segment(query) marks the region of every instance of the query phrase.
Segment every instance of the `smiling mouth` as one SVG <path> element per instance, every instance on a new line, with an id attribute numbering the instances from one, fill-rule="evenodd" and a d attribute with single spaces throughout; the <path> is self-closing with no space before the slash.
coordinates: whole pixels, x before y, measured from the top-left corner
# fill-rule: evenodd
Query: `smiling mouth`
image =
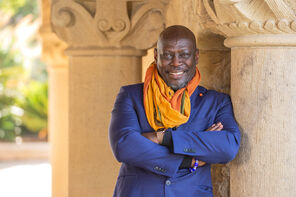
<path id="1" fill-rule="evenodd" d="M 184 73 L 184 71 L 179 71 L 181 72 L 169 72 L 170 75 L 179 75 Z"/>
<path id="2" fill-rule="evenodd" d="M 184 71 L 180 71 L 178 72 L 170 72 L 168 73 L 170 77 L 174 79 L 178 79 L 182 77 L 185 72 Z"/>

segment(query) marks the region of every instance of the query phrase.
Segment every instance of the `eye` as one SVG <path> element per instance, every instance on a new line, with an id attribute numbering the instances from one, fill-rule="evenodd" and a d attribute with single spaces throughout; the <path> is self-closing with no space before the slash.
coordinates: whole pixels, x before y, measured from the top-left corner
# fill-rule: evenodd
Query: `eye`
<path id="1" fill-rule="evenodd" d="M 190 54 L 188 53 L 181 53 L 180 56 L 180 58 L 189 58 L 190 56 Z"/>
<path id="2" fill-rule="evenodd" d="M 173 55 L 169 53 L 165 53 L 164 52 L 163 57 L 167 59 L 172 59 Z"/>

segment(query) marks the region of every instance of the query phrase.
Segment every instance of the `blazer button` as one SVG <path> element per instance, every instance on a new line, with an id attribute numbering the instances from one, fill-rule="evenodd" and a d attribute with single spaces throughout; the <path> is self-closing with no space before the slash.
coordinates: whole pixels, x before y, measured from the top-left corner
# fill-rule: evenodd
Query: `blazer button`
<path id="1" fill-rule="evenodd" d="M 171 181 L 170 180 L 166 180 L 166 185 L 170 185 L 171 183 Z"/>

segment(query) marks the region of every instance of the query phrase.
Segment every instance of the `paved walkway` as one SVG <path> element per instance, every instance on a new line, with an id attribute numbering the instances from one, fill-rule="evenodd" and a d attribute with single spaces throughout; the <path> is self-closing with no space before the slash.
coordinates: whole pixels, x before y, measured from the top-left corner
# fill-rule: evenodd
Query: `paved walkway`
<path id="1" fill-rule="evenodd" d="M 0 162 L 0 197 L 51 197 L 51 166 L 47 160 L 42 160 L 38 161 L 20 161 Z"/>

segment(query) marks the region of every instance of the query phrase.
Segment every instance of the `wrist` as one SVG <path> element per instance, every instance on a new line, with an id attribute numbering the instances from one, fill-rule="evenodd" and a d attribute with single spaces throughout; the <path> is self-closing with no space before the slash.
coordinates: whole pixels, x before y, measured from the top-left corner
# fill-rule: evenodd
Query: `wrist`
<path id="1" fill-rule="evenodd" d="M 164 135 L 166 130 L 167 129 L 164 129 L 156 132 L 156 136 L 158 143 L 158 144 L 162 144 Z"/>
<path id="2" fill-rule="evenodd" d="M 191 167 L 194 167 L 194 165 L 196 161 L 196 159 L 194 157 L 192 158 Z"/>
<path id="3" fill-rule="evenodd" d="M 193 158 L 195 161 L 193 167 L 189 168 L 189 171 L 192 172 L 196 171 L 198 166 L 199 166 L 198 160 L 197 160 Z"/>

